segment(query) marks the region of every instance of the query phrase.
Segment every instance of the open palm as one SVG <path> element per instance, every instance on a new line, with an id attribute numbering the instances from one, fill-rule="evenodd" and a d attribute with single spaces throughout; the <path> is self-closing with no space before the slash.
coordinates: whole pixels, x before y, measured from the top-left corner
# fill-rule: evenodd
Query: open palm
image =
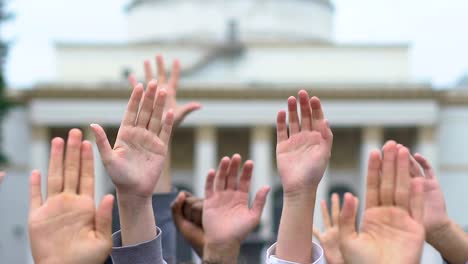
<path id="1" fill-rule="evenodd" d="M 320 181 L 326 169 L 331 153 L 332 140 L 333 136 L 327 122 L 324 118 L 319 99 L 315 97 L 311 98 L 309 103 L 309 98 L 306 91 L 299 91 L 299 97 L 301 108 L 301 126 L 299 123 L 296 98 L 291 96 L 288 100 L 289 122 L 289 138 L 287 133 L 286 118 L 286 112 L 280 111 L 277 118 L 277 149 L 276 147 L 278 169 L 282 182 L 285 193 L 292 192 L 305 187 L 316 186 Z"/>
<path id="2" fill-rule="evenodd" d="M 30 186 L 31 190 L 31 196 L 29 220 L 29 232 L 33 257 L 36 263 L 103 263 L 111 251 L 111 230 L 113 197 L 109 195 L 105 196 L 98 210 L 95 209 L 94 200 L 94 173 L 92 145 L 88 142 L 81 143 L 81 132 L 75 129 L 70 131 L 65 161 L 63 161 L 63 140 L 58 138 L 52 140 L 51 157 L 49 168 L 47 200 L 43 203 L 41 189 L 40 174 L 37 170 L 32 173 Z"/>
<path id="3" fill-rule="evenodd" d="M 340 219 L 340 243 L 343 255 L 346 263 L 419 263 L 421 257 L 425 234 L 423 223 L 424 202 L 423 181 L 422 177 L 410 178 L 410 157 L 408 149 L 404 148 L 397 149 L 395 141 L 389 141 L 383 148 L 383 161 L 379 150 L 372 152 L 369 159 L 366 194 L 366 206 L 359 234 L 356 230 L 356 216 L 357 202 L 350 193 L 345 194 L 344 203 Z"/>
<path id="4" fill-rule="evenodd" d="M 156 96 L 157 84 L 153 81 L 148 84 L 144 97 L 142 84 L 136 85 L 129 101 L 128 107 L 119 130 L 114 148 L 112 149 L 102 127 L 93 124 L 92 127 L 96 137 L 99 150 L 105 166 L 109 175 L 119 191 L 124 193 L 147 197 L 151 196 L 162 172 L 164 162 L 167 154 L 168 144 L 171 134 L 173 119 L 173 114 L 171 110 L 167 113 L 164 122 L 162 119 L 167 93 L 165 89 L 160 89 Z M 137 111 L 141 100 L 141 110 Z"/>
<path id="5" fill-rule="evenodd" d="M 237 175 L 242 158 L 238 155 L 234 155 L 232 159 L 226 157 L 221 160 L 217 173 L 213 170 L 208 173 L 205 194 L 206 195 L 203 207 L 203 226 L 207 243 L 232 243 L 233 241 L 240 244 L 255 227 L 259 224 L 262 211 L 269 191 L 269 187 L 264 187 L 257 192 L 252 208 L 249 208 L 249 189 L 253 164 L 251 161 L 247 161 L 244 166 L 239 181 L 237 185 Z"/>

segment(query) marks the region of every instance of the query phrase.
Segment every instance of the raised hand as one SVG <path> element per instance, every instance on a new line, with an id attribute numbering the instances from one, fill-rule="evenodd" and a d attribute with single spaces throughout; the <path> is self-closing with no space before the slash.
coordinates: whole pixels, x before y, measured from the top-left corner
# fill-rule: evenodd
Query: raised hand
<path id="1" fill-rule="evenodd" d="M 324 221 L 325 226 L 325 230 L 323 233 L 316 229 L 313 230 L 314 235 L 319 241 L 324 250 L 325 257 L 328 264 L 340 264 L 345 263 L 340 248 L 340 239 L 339 241 L 340 234 L 339 223 L 340 207 L 340 203 L 338 194 L 334 193 L 332 196 L 331 215 L 329 212 L 326 201 L 324 200 L 321 201 L 322 216 Z M 358 201 L 358 197 L 354 197 L 357 201 Z"/>
<path id="2" fill-rule="evenodd" d="M 299 93 L 299 99 L 301 111 L 301 124 L 299 121 L 296 98 L 292 97 L 288 98 L 289 124 L 289 138 L 288 135 L 286 121 L 286 111 L 279 111 L 277 118 L 277 146 L 276 151 L 278 168 L 285 194 L 297 192 L 306 189 L 315 188 L 319 183 L 327 167 L 331 152 L 333 136 L 327 122 L 324 117 L 320 101 L 317 97 L 312 97 L 309 102 L 309 97 L 306 91 L 302 90 Z"/>
<path id="3" fill-rule="evenodd" d="M 201 104 L 195 102 L 191 102 L 187 104 L 183 105 L 178 105 L 176 96 L 177 92 L 178 84 L 180 77 L 180 64 L 178 60 L 174 60 L 172 68 L 171 75 L 169 79 L 167 78 L 165 66 L 163 58 L 161 55 L 156 56 L 157 74 L 157 78 L 159 86 L 167 90 L 167 95 L 166 110 L 170 109 L 174 109 L 174 126 L 177 127 L 182 123 L 186 116 L 195 111 L 201 108 Z M 146 82 L 150 82 L 153 78 L 153 70 L 150 61 L 146 60 L 144 63 L 145 76 Z M 132 74 L 129 79 L 132 86 L 133 87 L 137 85 L 136 79 Z"/>
<path id="4" fill-rule="evenodd" d="M 261 188 L 257 193 L 253 202 L 253 206 L 249 209 L 249 191 L 253 168 L 253 161 L 246 161 L 242 169 L 241 175 L 237 184 L 237 176 L 241 163 L 241 156 L 237 154 L 230 159 L 225 156 L 221 161 L 217 171 L 211 170 L 208 174 L 205 189 L 205 198 L 203 210 L 203 226 L 205 234 L 204 260 L 218 263 L 237 263 L 237 257 L 239 252 L 240 244 L 247 236 L 260 222 L 261 215 L 266 201 L 266 198 L 270 188 L 266 186 Z"/>
<path id="5" fill-rule="evenodd" d="M 64 141 L 60 138 L 52 139 L 47 186 L 47 198 L 45 202 L 42 201 L 41 184 L 41 177 L 39 171 L 33 171 L 30 182 L 30 200 L 29 231 L 32 253 L 35 263 L 68 263 L 72 264 L 79 263 L 103 263 L 110 253 L 112 245 L 111 232 L 113 195 L 105 195 L 97 211 L 94 205 L 94 164 L 92 146 L 88 141 L 81 142 L 82 132 L 74 128 L 69 133 L 64 161 Z"/>
<path id="6" fill-rule="evenodd" d="M 174 222 L 176 226 L 179 231 L 183 236 L 190 244 L 200 258 L 203 258 L 203 249 L 205 244 L 204 239 L 205 234 L 202 226 L 202 222 L 203 204 L 204 200 L 193 196 L 189 193 L 185 192 L 180 192 L 176 198 L 172 205 L 172 213 Z"/>
<path id="7" fill-rule="evenodd" d="M 102 127 L 95 124 L 91 125 L 96 138 L 97 145 L 106 169 L 116 188 L 119 205 L 120 219 L 122 230 L 122 241 L 124 246 L 131 245 L 154 239 L 156 235 L 156 230 L 151 200 L 154 189 L 161 175 L 168 150 L 168 144 L 170 140 L 174 116 L 172 110 L 167 111 L 164 121 L 163 114 L 167 93 L 164 88 L 157 91 L 157 81 L 150 81 L 145 93 L 141 84 L 136 85 L 131 96 L 118 133 L 114 148 L 112 148 Z"/>
<path id="8" fill-rule="evenodd" d="M 423 179 L 419 177 L 411 179 L 410 156 L 408 149 L 404 148 L 397 149 L 396 143 L 391 141 L 386 144 L 383 149 L 383 161 L 379 151 L 374 151 L 370 154 L 367 181 L 366 205 L 359 234 L 356 230 L 356 213 L 357 203 L 351 194 L 345 194 L 343 207 L 340 219 L 340 241 L 342 253 L 346 263 L 419 263 L 421 256 L 425 236 L 423 222 L 424 204 Z"/>
<path id="9" fill-rule="evenodd" d="M 95 124 L 91 125 L 96 138 L 97 144 L 104 164 L 119 194 L 132 195 L 142 197 L 151 197 L 153 192 L 154 187 L 157 183 L 162 171 L 168 148 L 168 144 L 171 134 L 174 116 L 172 110 L 169 110 L 164 120 L 162 119 L 167 93 L 165 89 L 160 89 L 156 94 L 157 86 L 156 81 L 150 81 L 146 92 L 143 91 L 143 87 L 140 83 L 135 87 L 131 96 L 117 136 L 113 150 L 111 147 L 104 131 L 99 125 Z M 141 102 L 141 111 L 137 110 Z"/>
<path id="10" fill-rule="evenodd" d="M 306 91 L 302 90 L 298 92 L 301 112 L 301 124 L 299 120 L 296 98 L 291 96 L 288 100 L 289 124 L 289 138 L 287 133 L 286 114 L 283 110 L 279 112 L 277 118 L 277 146 L 276 150 L 278 171 L 280 175 L 283 189 L 283 210 L 278 235 L 278 240 L 275 253 L 278 258 L 283 260 L 301 263 L 313 262 L 312 249 L 312 231 L 316 192 L 320 181 L 328 165 L 331 152 L 333 137 L 328 122 L 324 117 L 320 101 L 317 97 L 310 98 Z"/>

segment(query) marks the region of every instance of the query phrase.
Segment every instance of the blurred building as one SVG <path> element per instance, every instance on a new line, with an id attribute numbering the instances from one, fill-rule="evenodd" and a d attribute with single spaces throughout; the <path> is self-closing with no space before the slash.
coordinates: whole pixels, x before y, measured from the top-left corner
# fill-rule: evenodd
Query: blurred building
<path id="1" fill-rule="evenodd" d="M 282 194 L 280 181 L 276 171 L 275 150 L 276 141 L 275 124 L 277 110 L 286 108 L 286 98 L 302 88 L 321 98 L 334 133 L 333 154 L 329 168 L 320 185 L 317 199 L 328 199 L 331 192 L 354 192 L 363 200 L 368 153 L 388 139 L 395 139 L 428 157 L 434 164 L 445 192 L 450 215 L 463 226 L 468 226 L 468 213 L 458 208 L 468 208 L 468 200 L 464 199 L 464 188 L 468 183 L 468 89 L 434 90 L 431 84 L 415 81 L 410 74 L 409 46 L 405 44 L 371 45 L 365 44 L 340 44 L 333 41 L 334 7 L 328 0 L 241 0 L 235 1 L 207 0 L 203 1 L 187 0 L 160 1 L 154 0 L 134 0 L 128 7 L 128 42 L 112 43 L 55 43 L 57 78 L 53 83 L 38 84 L 29 90 L 12 92 L 12 97 L 22 104 L 9 114 L 3 125 L 3 148 L 10 158 L 9 177 L 2 188 L 0 204 L 6 224 L 0 226 L 0 256 L 11 256 L 9 263 L 24 263 L 27 247 L 28 170 L 39 167 L 46 175 L 50 140 L 57 136 L 65 137 L 68 130 L 74 127 L 82 128 L 87 139 L 94 140 L 88 125 L 97 122 L 105 127 L 109 137 L 115 138 L 130 92 L 126 78 L 132 71 L 143 81 L 143 61 L 159 53 L 165 56 L 168 70 L 172 59 L 179 58 L 182 64 L 182 76 L 178 96 L 181 102 L 196 101 L 203 103 L 203 109 L 191 115 L 174 134 L 172 150 L 172 170 L 175 185 L 202 196 L 205 177 L 210 168 L 215 168 L 220 157 L 237 153 L 255 162 L 252 193 L 265 184 L 273 187 L 259 229 L 248 241 L 259 248 L 275 239 L 281 211 Z M 99 197 L 113 190 L 96 151 L 96 192 Z M 437 258 L 427 250 L 424 263 L 438 263 Z M 321 214 L 317 207 L 314 221 L 318 227 L 322 227 Z M 21 249 L 25 252 L 19 256 L 11 254 Z"/>

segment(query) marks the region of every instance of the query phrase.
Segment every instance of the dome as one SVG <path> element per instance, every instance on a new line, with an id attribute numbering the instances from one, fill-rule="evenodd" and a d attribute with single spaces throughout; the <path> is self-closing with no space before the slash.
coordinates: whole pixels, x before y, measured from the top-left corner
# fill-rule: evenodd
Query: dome
<path id="1" fill-rule="evenodd" d="M 328 42 L 332 41 L 334 8 L 329 0 L 238 0 L 234 1 L 218 0 L 134 0 L 128 7 L 128 24 L 129 40 L 134 41 L 169 40 L 201 40 L 208 41 L 225 39 L 227 29 L 231 27 L 234 21 L 240 39 L 244 41 L 261 41 L 265 40 L 272 41 L 321 41 Z"/>

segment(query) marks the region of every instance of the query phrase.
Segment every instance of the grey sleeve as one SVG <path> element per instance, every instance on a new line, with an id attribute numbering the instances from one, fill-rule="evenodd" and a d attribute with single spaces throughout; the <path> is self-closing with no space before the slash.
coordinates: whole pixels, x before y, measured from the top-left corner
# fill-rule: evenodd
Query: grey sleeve
<path id="1" fill-rule="evenodd" d="M 160 194 L 156 194 L 152 196 L 153 207 L 156 223 L 158 227 L 162 230 L 162 249 L 164 258 L 168 264 L 176 264 L 176 251 L 177 235 L 177 231 L 172 218 L 171 204 L 175 199 L 177 195 L 177 191 L 174 191 L 170 193 Z"/>
<path id="2" fill-rule="evenodd" d="M 161 242 L 162 234 L 161 230 L 157 227 L 157 236 L 153 240 L 134 245 L 122 247 L 121 232 L 120 230 L 112 235 L 113 245 L 111 256 L 112 260 L 114 264 L 126 264 L 130 263 L 135 264 L 166 264 L 163 258 L 162 251 Z"/>

